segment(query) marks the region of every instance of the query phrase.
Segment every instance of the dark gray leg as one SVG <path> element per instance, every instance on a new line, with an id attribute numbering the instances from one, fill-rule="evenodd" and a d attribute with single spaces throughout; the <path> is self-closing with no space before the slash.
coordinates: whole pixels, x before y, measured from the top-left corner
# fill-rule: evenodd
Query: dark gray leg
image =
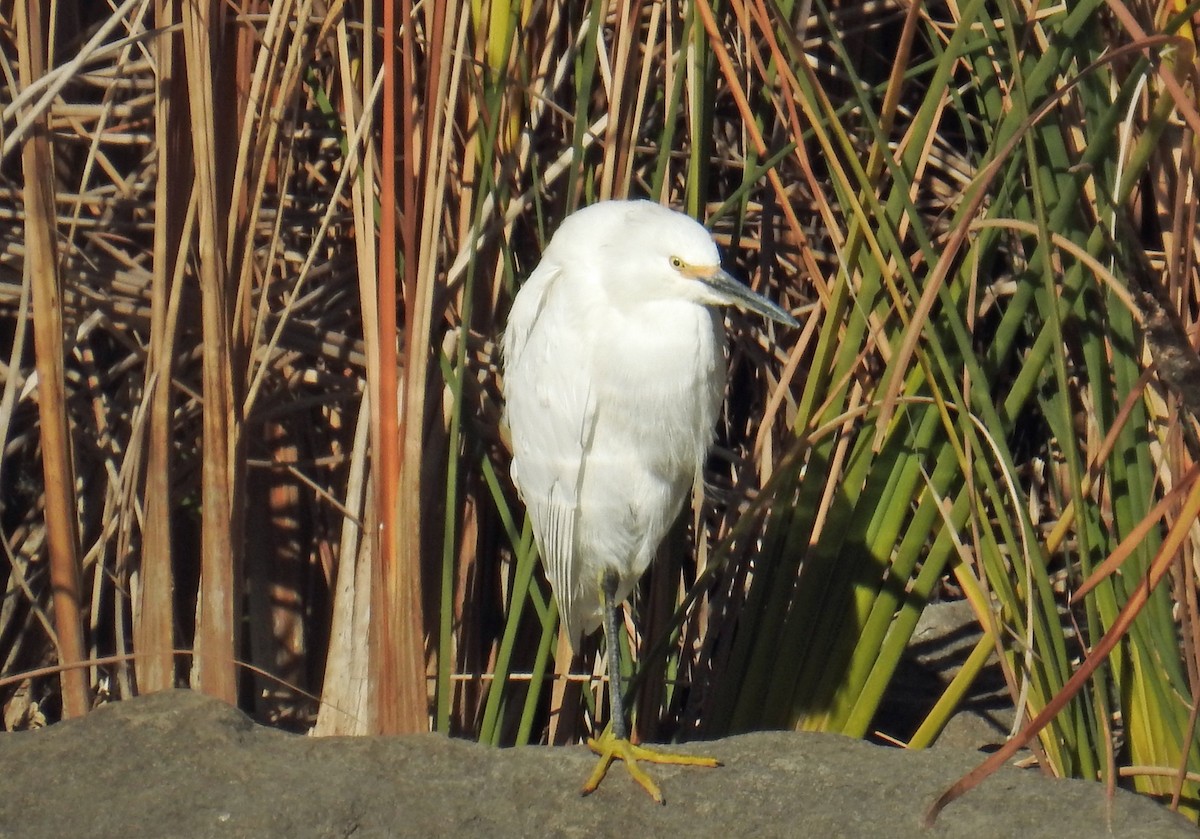
<path id="1" fill-rule="evenodd" d="M 619 579 L 615 572 L 610 571 L 605 573 L 602 582 L 604 616 L 603 620 L 608 660 L 612 735 L 619 740 L 628 740 L 628 731 L 624 714 L 620 654 L 618 608 L 616 597 Z"/>

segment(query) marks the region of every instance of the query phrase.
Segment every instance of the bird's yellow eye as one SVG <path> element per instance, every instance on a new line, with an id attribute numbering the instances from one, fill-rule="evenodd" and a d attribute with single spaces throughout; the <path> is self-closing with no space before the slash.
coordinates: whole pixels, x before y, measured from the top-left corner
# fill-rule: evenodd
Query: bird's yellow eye
<path id="1" fill-rule="evenodd" d="M 682 269 L 685 263 L 682 259 L 676 256 L 672 256 L 670 259 L 670 263 L 673 268 L 678 269 Z"/>

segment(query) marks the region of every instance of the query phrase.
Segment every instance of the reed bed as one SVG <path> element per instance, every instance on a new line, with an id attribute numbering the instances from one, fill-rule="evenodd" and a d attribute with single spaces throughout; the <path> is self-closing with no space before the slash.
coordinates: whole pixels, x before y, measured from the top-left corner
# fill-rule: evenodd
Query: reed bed
<path id="1" fill-rule="evenodd" d="M 933 598 L 968 599 L 984 637 L 907 745 L 930 744 L 990 659 L 999 661 L 1019 720 L 1006 748 L 947 795 L 959 794 L 1023 744 L 1046 772 L 1126 784 L 1200 817 L 1196 555 L 1197 467 L 1196 64 L 1190 9 L 1100 0 L 1050 6 L 983 0 L 933 4 L 759 0 L 478 0 L 472 4 L 133 0 L 101 4 L 0 0 L 0 542 L 0 700 L 6 730 L 46 724 L 110 700 L 184 684 L 223 698 L 271 723 L 320 734 L 436 730 L 496 744 L 577 742 L 601 718 L 603 649 L 569 655 L 522 508 L 509 483 L 497 345 L 511 297 L 563 215 L 595 199 L 643 195 L 706 220 L 733 270 L 802 319 L 791 333 L 731 315 L 730 390 L 704 484 L 639 590 L 629 634 L 639 736 L 661 740 L 779 726 L 867 735 L 922 609 Z"/>

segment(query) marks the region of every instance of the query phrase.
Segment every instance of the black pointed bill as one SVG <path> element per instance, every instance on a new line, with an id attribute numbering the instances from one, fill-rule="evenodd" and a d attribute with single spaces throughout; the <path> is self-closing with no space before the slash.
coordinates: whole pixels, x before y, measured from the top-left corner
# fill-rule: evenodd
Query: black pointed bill
<path id="1" fill-rule="evenodd" d="M 697 278 L 719 294 L 727 299 L 728 303 L 791 327 L 798 327 L 799 323 L 787 312 L 773 302 L 755 292 L 722 269 L 718 269 L 712 275 Z"/>

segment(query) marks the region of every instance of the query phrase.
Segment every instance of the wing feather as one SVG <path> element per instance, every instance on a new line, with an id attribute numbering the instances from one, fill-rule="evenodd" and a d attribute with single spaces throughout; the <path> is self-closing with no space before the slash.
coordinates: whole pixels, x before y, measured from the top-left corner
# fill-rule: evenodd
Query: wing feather
<path id="1" fill-rule="evenodd" d="M 579 528 L 586 445 L 594 427 L 596 406 L 584 372 L 590 363 L 585 350 L 589 343 L 581 338 L 589 328 L 578 307 L 570 305 L 556 289 L 563 272 L 554 264 L 545 260 L 526 282 L 514 301 L 504 338 L 506 417 L 513 445 L 512 477 L 533 521 L 536 540 L 572 647 L 577 644 L 581 635 L 598 625 L 600 608 L 595 581 L 586 578 L 579 553 Z"/>

